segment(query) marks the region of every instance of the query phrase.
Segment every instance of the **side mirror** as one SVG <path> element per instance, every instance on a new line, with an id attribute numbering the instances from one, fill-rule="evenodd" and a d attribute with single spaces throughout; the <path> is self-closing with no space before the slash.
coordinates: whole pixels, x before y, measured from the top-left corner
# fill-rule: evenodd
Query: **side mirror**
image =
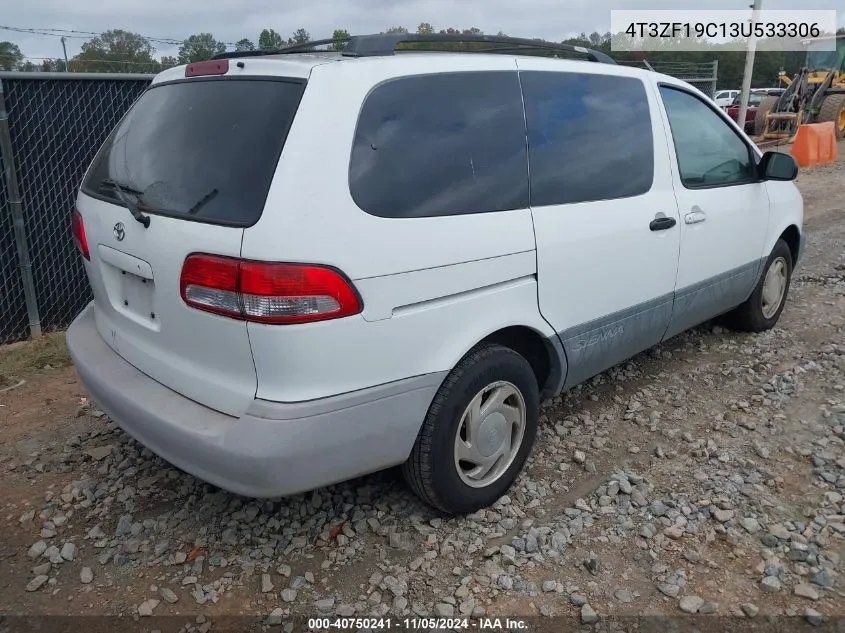
<path id="1" fill-rule="evenodd" d="M 759 167 L 759 172 L 763 180 L 788 181 L 794 180 L 798 173 L 798 166 L 794 158 L 789 154 L 776 151 L 768 151 L 763 154 Z"/>

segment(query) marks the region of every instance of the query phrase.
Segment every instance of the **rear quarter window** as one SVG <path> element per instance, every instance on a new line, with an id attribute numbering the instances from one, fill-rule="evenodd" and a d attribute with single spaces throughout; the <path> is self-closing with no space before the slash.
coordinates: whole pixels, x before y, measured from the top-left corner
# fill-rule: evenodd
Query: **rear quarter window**
<path id="1" fill-rule="evenodd" d="M 652 186 L 654 167 L 654 142 L 649 104 L 643 82 L 636 78 L 596 74 L 548 71 L 521 71 L 520 75 L 524 96 L 529 149 L 531 206 L 545 206 L 634 197 L 648 192 Z"/>
<path id="2" fill-rule="evenodd" d="M 528 178 L 524 120 L 518 75 L 515 71 L 479 71 L 403 77 L 378 85 L 366 98 L 359 117 L 350 159 L 349 180 L 350 192 L 357 205 L 368 214 L 387 218 L 411 218 L 504 211 L 528 207 Z"/>
<path id="3" fill-rule="evenodd" d="M 132 198 L 144 212 L 215 224 L 246 227 L 257 222 L 261 215 L 282 148 L 305 87 L 305 82 L 297 79 L 210 79 L 204 78 L 154 85 L 143 94 L 112 132 L 95 158 L 82 185 L 84 194 L 122 206 L 120 194 Z"/>

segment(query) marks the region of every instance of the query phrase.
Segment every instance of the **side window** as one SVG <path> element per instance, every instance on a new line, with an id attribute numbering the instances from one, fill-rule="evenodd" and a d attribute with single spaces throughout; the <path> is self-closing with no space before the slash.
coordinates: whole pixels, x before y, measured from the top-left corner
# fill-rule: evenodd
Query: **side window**
<path id="1" fill-rule="evenodd" d="M 597 74 L 542 71 L 521 71 L 520 76 L 523 89 L 529 146 L 530 182 L 531 205 L 535 207 L 631 197 L 646 193 L 652 187 L 654 167 L 654 143 L 649 106 L 643 81 L 633 78 Z"/>
<path id="2" fill-rule="evenodd" d="M 518 74 L 515 70 L 454 73 L 403 77 L 379 85 L 367 97 L 358 120 L 350 162 L 349 186 L 352 197 L 361 209 L 373 215 L 390 218 L 425 217 L 503 211 L 528 207 L 528 169 L 524 119 Z"/>
<path id="3" fill-rule="evenodd" d="M 749 147 L 729 124 L 699 98 L 685 91 L 661 85 L 660 91 L 667 113 L 674 142 L 681 181 L 688 188 L 734 185 L 752 182 L 755 178 L 756 165 L 753 161 Z"/>

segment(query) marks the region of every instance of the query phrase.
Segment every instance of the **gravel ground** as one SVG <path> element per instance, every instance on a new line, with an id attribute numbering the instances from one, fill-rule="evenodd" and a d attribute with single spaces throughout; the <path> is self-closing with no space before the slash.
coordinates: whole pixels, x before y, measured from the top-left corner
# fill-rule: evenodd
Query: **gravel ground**
<path id="1" fill-rule="evenodd" d="M 710 323 L 643 354 L 544 405 L 541 431 L 527 469 L 510 493 L 489 509 L 464 518 L 441 518 L 416 500 L 393 470 L 286 500 L 256 501 L 222 492 L 172 467 L 129 438 L 87 402 L 71 368 L 45 366 L 24 377 L 28 382 L 0 393 L 0 614 L 121 615 L 145 630 L 217 631 L 228 616 L 261 616 L 266 626 L 287 622 L 289 616 L 536 617 L 531 626 L 625 628 L 626 618 L 683 616 L 701 623 L 708 614 L 736 617 L 736 622 L 794 622 L 812 628 L 845 616 L 845 200 L 845 145 L 840 144 L 840 163 L 805 171 L 798 177 L 807 207 L 808 248 L 778 328 L 762 335 L 741 335 Z"/>

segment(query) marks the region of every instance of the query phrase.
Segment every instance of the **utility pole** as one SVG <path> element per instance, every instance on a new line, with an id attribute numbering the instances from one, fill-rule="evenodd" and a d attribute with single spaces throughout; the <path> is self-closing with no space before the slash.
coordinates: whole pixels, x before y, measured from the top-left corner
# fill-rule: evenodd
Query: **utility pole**
<path id="1" fill-rule="evenodd" d="M 740 108 L 737 119 L 738 124 L 741 129 L 745 129 L 745 123 L 752 76 L 753 72 L 756 47 L 756 33 L 754 32 L 762 5 L 762 0 L 754 0 L 753 5 L 749 5 L 752 10 L 752 31 L 751 36 L 748 41 L 745 66 L 742 84 L 740 102 Z"/>
<path id="2" fill-rule="evenodd" d="M 68 72 L 68 60 L 66 46 L 66 40 L 65 36 L 61 36 L 61 41 L 63 49 L 65 64 L 65 72 Z"/>

